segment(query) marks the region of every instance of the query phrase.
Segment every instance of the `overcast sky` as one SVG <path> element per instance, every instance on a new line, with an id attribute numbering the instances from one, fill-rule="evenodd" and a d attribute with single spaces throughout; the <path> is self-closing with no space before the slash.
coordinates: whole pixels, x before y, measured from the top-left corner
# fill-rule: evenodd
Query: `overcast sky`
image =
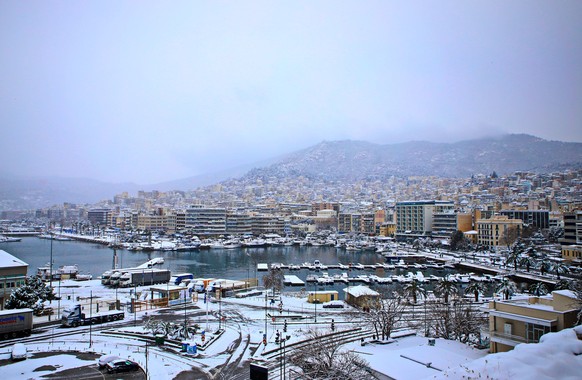
<path id="1" fill-rule="evenodd" d="M 249 163 L 312 146 L 324 140 L 362 140 L 384 144 L 413 140 L 456 141 L 500 133 L 529 133 L 545 139 L 582 142 L 582 1 L 406 1 L 195 1 L 30 1 L 4 0 L 0 2 L 0 171 L 25 175 L 54 175 L 146 184 L 181 178 Z"/>

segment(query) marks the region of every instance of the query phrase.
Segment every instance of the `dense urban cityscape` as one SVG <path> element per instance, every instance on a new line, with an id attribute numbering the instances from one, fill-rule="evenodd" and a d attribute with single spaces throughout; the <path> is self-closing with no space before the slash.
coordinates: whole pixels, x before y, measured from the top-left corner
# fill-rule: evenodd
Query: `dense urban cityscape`
<path id="1" fill-rule="evenodd" d="M 69 203 L 38 210 L 2 211 L 1 233 L 8 249 L 23 236 L 105 245 L 116 251 L 157 253 L 162 255 L 149 264 L 150 280 L 146 280 L 143 269 L 124 269 L 115 264 L 97 279 L 101 285 L 90 286 L 89 309 L 93 311 L 93 293 L 106 300 L 115 289 L 116 301 L 107 308 L 140 315 L 141 330 L 159 331 L 159 321 L 147 320 L 147 313 L 174 307 L 174 313 L 202 317 L 208 294 L 218 301 L 219 309 L 212 303 L 211 325 L 227 317 L 242 317 L 234 310 L 264 303 L 264 315 L 248 309 L 247 327 L 265 322 L 265 327 L 249 338 L 245 354 L 237 358 L 238 367 L 223 363 L 213 370 L 231 378 L 324 378 L 330 373 L 345 374 L 347 360 L 358 368 L 352 377 L 405 378 L 426 377 L 416 372 L 409 377 L 364 358 L 344 358 L 339 354 L 326 366 L 315 366 L 299 352 L 308 350 L 308 342 L 319 341 L 323 351 L 358 342 L 360 348 L 416 335 L 433 339 L 451 339 L 487 353 L 506 352 L 519 343 L 539 342 L 541 335 L 574 326 L 579 322 L 581 262 L 582 185 L 581 170 L 548 173 L 518 172 L 503 177 L 493 173 L 464 178 L 413 177 L 358 181 L 354 183 L 315 180 L 306 178 L 246 176 L 191 191 L 141 191 L 133 197 L 125 191 L 97 204 L 78 205 Z M 234 278 L 205 278 L 163 269 L 164 252 L 201 252 L 207 250 L 214 256 L 237 252 L 255 257 L 252 267 L 255 274 Z M 328 257 L 320 249 L 325 246 L 342 254 L 360 255 L 351 262 L 276 262 L 276 249 L 311 249 L 299 257 Z M 202 334 L 198 323 L 188 327 L 189 334 L 176 330 L 162 334 L 169 342 L 189 339 L 198 355 L 181 347 L 186 356 L 202 358 L 199 351 L 220 345 L 219 339 L 204 340 L 204 332 L 210 330 L 207 320 Z M 95 281 L 92 275 L 84 275 L 74 266 L 38 268 L 39 278 L 86 282 Z M 16 305 L 35 308 L 35 325 L 50 326 L 50 316 L 69 312 L 46 302 Z M 209 376 L 187 367 L 178 375 L 154 369 L 146 368 L 144 376 Z M 281 362 L 282 344 L 293 336 L 296 347 L 289 350 L 289 370 Z M 24 272 L 13 277 L 13 286 L 30 290 Z M 95 317 L 101 323 L 116 319 L 116 313 L 100 317 L 98 301 Z M 10 305 L 10 286 L 5 285 L 2 302 Z M 63 316 L 62 326 L 76 326 L 81 323 Z M 394 301 L 389 292 L 396 292 L 407 301 Z M 162 288 L 154 296 L 155 283 L 165 283 Z M 229 325 L 216 327 L 216 334 L 225 332 Z M 454 367 L 448 367 L 450 376 L 460 375 Z M 151 299 L 146 298 L 148 283 L 151 279 Z M 302 323 L 315 326 L 305 334 Z M 428 327 L 427 312 L 436 325 Z M 535 312 L 544 304 L 545 315 Z M 504 377 L 504 373 L 492 373 L 493 378 Z M 145 367 L 142 358 L 134 368 Z M 318 321 L 317 303 L 322 303 Z M 415 305 L 424 312 L 414 314 Z M 366 254 L 375 257 L 368 264 Z M 290 335 L 280 336 L 281 328 Z"/>
<path id="2" fill-rule="evenodd" d="M 579 380 L 582 370 L 582 0 L 362 1 L 132 1 L 0 0 L 0 355 L 0 373 L 8 379 L 201 380 Z"/>

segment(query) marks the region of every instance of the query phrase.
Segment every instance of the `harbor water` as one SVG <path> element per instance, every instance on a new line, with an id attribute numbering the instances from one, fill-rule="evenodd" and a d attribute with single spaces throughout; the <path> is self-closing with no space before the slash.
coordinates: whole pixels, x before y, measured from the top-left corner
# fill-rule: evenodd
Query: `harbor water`
<path id="1" fill-rule="evenodd" d="M 116 249 L 118 268 L 134 267 L 159 256 L 165 260 L 162 268 L 170 269 L 174 273 L 193 273 L 196 278 L 223 278 L 235 280 L 243 280 L 247 278 L 257 278 L 260 285 L 262 277 L 266 272 L 257 271 L 257 263 L 275 263 L 292 264 L 313 263 L 316 259 L 324 265 L 355 264 L 371 265 L 385 262 L 384 256 L 368 251 L 354 252 L 327 246 L 281 246 L 277 247 L 221 249 L 183 251 L 155 251 L 147 252 Z M 38 267 L 46 266 L 52 257 L 54 269 L 66 265 L 77 265 L 80 273 L 89 274 L 96 278 L 106 271 L 112 269 L 114 262 L 114 250 L 104 245 L 75 241 L 65 241 L 42 239 L 35 237 L 25 237 L 18 243 L 0 243 L 0 248 L 29 264 L 28 275 L 34 275 Z M 321 275 L 325 271 L 331 276 L 348 272 L 349 277 L 374 274 L 380 277 L 388 277 L 392 275 L 405 275 L 409 272 L 415 273 L 419 269 L 371 269 L 363 270 L 351 269 L 350 271 L 330 268 L 319 272 L 307 269 L 290 271 L 285 269 L 284 273 L 294 275 L 305 281 L 309 274 Z M 343 289 L 347 287 L 347 283 L 337 282 L 333 284 L 324 285 L 306 282 L 302 288 L 307 291 L 322 290 L 337 290 L 343 300 Z M 435 275 L 441 277 L 456 271 L 450 269 L 440 270 L 427 268 L 422 270 L 424 276 Z M 378 290 L 394 290 L 401 285 L 397 283 L 389 284 L 364 284 Z M 285 290 L 300 291 L 301 287 L 289 287 Z M 424 287 L 431 291 L 433 282 L 428 282 Z M 350 286 L 359 284 L 351 281 Z"/>

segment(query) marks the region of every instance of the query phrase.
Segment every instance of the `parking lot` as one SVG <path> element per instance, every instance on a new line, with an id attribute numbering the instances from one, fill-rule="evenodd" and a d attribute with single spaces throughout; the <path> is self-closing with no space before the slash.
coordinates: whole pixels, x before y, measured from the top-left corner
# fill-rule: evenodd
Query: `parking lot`
<path id="1" fill-rule="evenodd" d="M 40 377 L 54 379 L 79 379 L 79 378 L 91 380 L 104 379 L 112 379 L 142 380 L 146 379 L 145 373 L 143 369 L 131 372 L 109 374 L 105 369 L 99 369 L 96 360 L 101 356 L 93 353 L 71 352 L 44 352 L 42 353 L 29 354 L 27 359 L 19 362 L 14 362 L 9 359 L 4 359 L 0 360 L 0 368 L 10 365 L 10 367 L 3 368 L 2 372 L 9 368 L 18 366 L 17 370 L 20 378 L 33 378 Z M 88 364 L 73 368 L 61 369 L 64 365 L 58 364 L 64 360 L 69 360 L 86 361 Z M 59 356 L 59 360 L 53 361 L 47 358 L 55 357 Z M 70 356 L 70 358 L 63 358 L 63 355 Z"/>

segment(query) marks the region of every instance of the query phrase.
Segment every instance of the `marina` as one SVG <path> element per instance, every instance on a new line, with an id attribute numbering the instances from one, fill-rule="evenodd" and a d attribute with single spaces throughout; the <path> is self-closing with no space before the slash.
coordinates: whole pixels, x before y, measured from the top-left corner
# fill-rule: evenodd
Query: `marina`
<path id="1" fill-rule="evenodd" d="M 255 279 L 262 285 L 262 278 L 270 268 L 279 268 L 284 274 L 284 286 L 290 291 L 315 289 L 322 290 L 337 290 L 343 297 L 343 289 L 353 284 L 360 284 L 381 289 L 400 287 L 415 280 L 430 291 L 439 280 L 446 278 L 461 288 L 473 281 L 494 283 L 504 276 L 512 276 L 523 290 L 527 287 L 527 282 L 543 281 L 552 285 L 555 280 L 533 274 L 511 273 L 505 268 L 457 259 L 441 252 L 412 252 L 397 250 L 378 252 L 372 249 L 355 251 L 333 245 L 310 245 L 300 244 L 254 247 L 227 247 L 179 251 L 165 250 L 160 251 L 113 249 L 110 245 L 90 239 L 84 241 L 63 239 L 45 239 L 37 237 L 22 237 L 22 241 L 15 243 L 0 243 L 0 248 L 29 263 L 29 274 L 34 274 L 38 268 L 47 268 L 52 255 L 53 269 L 75 267 L 79 281 L 92 278 L 99 278 L 113 268 L 131 268 L 153 259 L 160 259 L 164 264 L 160 266 L 174 273 L 191 273 L 197 278 L 225 278 L 236 281 Z"/>

